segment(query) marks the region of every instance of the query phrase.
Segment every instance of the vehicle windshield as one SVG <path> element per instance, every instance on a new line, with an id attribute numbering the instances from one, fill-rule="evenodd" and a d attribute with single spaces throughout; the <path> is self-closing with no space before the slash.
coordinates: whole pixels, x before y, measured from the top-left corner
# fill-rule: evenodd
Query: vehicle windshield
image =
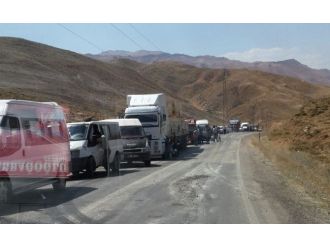
<path id="1" fill-rule="evenodd" d="M 128 115 L 124 118 L 135 118 L 139 119 L 143 127 L 157 127 L 158 125 L 158 119 L 156 114 L 145 114 L 141 115 Z"/>
<path id="2" fill-rule="evenodd" d="M 88 126 L 90 125 L 81 124 L 83 125 L 69 125 L 68 128 L 70 135 L 70 141 L 75 141 L 86 140 L 87 136 Z"/>
<path id="3" fill-rule="evenodd" d="M 130 138 L 145 137 L 143 129 L 141 126 L 122 126 L 121 128 L 120 126 L 121 132 L 121 137 L 126 139 Z"/>
<path id="4" fill-rule="evenodd" d="M 198 125 L 199 130 L 200 129 L 204 129 L 203 130 L 207 128 L 209 128 L 209 126 L 205 124 L 202 124 Z"/>

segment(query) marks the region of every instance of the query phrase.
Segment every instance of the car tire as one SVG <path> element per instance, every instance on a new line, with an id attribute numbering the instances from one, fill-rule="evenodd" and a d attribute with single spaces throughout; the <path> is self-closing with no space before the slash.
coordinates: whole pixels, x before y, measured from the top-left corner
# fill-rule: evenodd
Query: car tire
<path id="1" fill-rule="evenodd" d="M 89 178 L 90 178 L 94 177 L 95 169 L 96 169 L 96 165 L 95 161 L 93 157 L 90 157 L 88 160 L 86 169 L 86 173 Z"/>
<path id="2" fill-rule="evenodd" d="M 12 196 L 12 192 L 11 183 L 9 179 L 0 179 L 0 205 L 9 203 Z"/>
<path id="3" fill-rule="evenodd" d="M 145 159 L 144 164 L 146 167 L 150 167 L 151 165 L 151 160 L 146 160 Z"/>
<path id="4" fill-rule="evenodd" d="M 54 191 L 56 192 L 60 192 L 65 190 L 66 186 L 66 179 L 58 179 L 57 181 L 52 184 L 53 188 Z"/>

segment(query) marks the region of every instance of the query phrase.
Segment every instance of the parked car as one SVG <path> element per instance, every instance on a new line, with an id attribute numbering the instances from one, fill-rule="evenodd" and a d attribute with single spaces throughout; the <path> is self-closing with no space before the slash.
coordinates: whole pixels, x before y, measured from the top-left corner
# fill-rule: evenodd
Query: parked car
<path id="1" fill-rule="evenodd" d="M 143 161 L 146 166 L 150 166 L 151 162 L 150 140 L 148 138 L 145 133 L 142 125 L 139 119 L 128 118 L 126 119 L 111 119 L 105 121 L 115 122 L 119 124 L 121 135 L 123 142 L 124 161 L 128 162 L 137 161 Z"/>
<path id="2" fill-rule="evenodd" d="M 57 103 L 53 102 L 46 103 L 21 100 L 0 100 L 0 198 L 0 202 L 7 202 L 13 193 L 16 194 L 23 192 L 49 184 L 53 185 L 54 190 L 59 191 L 64 190 L 66 186 L 66 179 L 71 175 L 70 166 L 70 158 L 68 134 L 63 109 Z"/>
<path id="3" fill-rule="evenodd" d="M 70 135 L 70 147 L 72 162 L 72 173 L 77 176 L 81 171 L 85 171 L 89 177 L 93 177 L 95 171 L 97 167 L 102 166 L 109 172 L 110 167 L 113 172 L 118 172 L 120 168 L 120 164 L 123 153 L 123 147 L 118 123 L 98 121 L 86 122 L 68 123 L 68 127 Z"/>
<path id="4" fill-rule="evenodd" d="M 242 122 L 240 126 L 239 130 L 245 132 L 246 131 L 250 131 L 250 124 L 247 122 Z"/>

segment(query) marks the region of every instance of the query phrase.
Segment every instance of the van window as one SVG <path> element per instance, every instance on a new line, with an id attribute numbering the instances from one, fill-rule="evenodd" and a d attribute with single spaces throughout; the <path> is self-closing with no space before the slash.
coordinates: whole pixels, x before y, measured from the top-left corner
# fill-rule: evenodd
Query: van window
<path id="1" fill-rule="evenodd" d="M 8 156 L 18 151 L 21 147 L 21 139 L 20 126 L 18 118 L 14 117 L 5 116 L 1 117 L 0 115 L 0 157 L 3 157 Z"/>
<path id="2" fill-rule="evenodd" d="M 91 124 L 89 129 L 88 138 L 87 136 L 88 140 L 88 146 L 93 146 L 97 145 L 97 139 L 101 137 L 102 135 L 102 134 L 98 125 L 96 124 Z"/>
<path id="3" fill-rule="evenodd" d="M 144 137 L 144 131 L 142 127 L 140 126 L 122 126 L 121 128 L 120 126 L 121 136 L 123 138 L 129 138 L 140 137 Z"/>
<path id="4" fill-rule="evenodd" d="M 70 141 L 77 141 L 86 140 L 87 137 L 88 125 L 82 124 L 80 125 L 74 125 L 68 126 L 68 128 L 70 135 Z"/>
<path id="5" fill-rule="evenodd" d="M 43 121 L 37 118 L 22 118 L 22 123 L 25 140 L 25 146 L 32 146 L 50 144 L 67 142 L 68 138 L 66 129 L 65 124 L 63 120 L 47 119 Z"/>
<path id="6" fill-rule="evenodd" d="M 121 138 L 120 135 L 120 130 L 118 125 L 114 124 L 110 124 L 109 127 L 110 125 L 110 139 L 112 140 L 116 140 Z"/>

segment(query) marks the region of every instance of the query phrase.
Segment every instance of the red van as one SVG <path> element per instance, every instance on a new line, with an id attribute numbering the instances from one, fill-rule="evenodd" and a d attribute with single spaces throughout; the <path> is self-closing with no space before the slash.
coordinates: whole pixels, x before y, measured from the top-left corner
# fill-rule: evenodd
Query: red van
<path id="1" fill-rule="evenodd" d="M 66 185 L 66 180 L 70 175 L 70 155 L 68 131 L 63 110 L 57 103 L 53 102 L 46 103 L 21 100 L 0 100 L 0 202 L 7 202 L 12 193 L 18 193 L 52 183 L 54 190 L 64 190 Z"/>

